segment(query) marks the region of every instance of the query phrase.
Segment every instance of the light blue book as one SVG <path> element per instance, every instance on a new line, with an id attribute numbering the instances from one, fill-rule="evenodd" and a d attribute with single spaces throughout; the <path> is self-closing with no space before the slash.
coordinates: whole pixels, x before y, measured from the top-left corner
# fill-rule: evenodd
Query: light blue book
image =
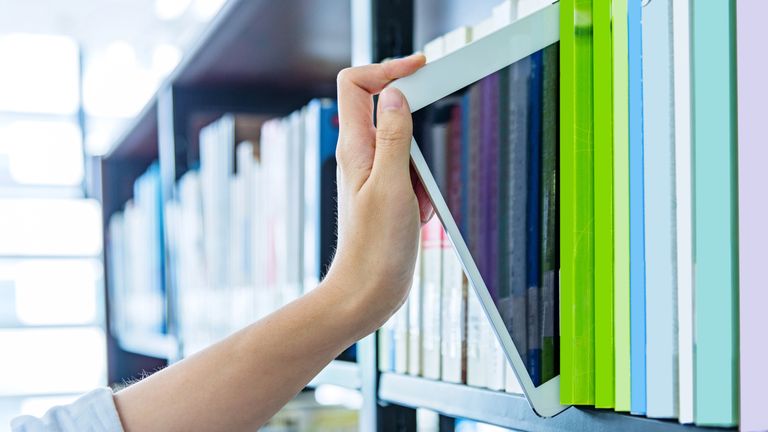
<path id="1" fill-rule="evenodd" d="M 646 414 L 646 359 L 645 282 L 644 183 L 643 115 L 642 58 L 642 29 L 641 22 L 642 0 L 628 0 L 628 58 L 629 94 L 629 129 L 630 237 L 630 304 L 631 384 L 631 412 L 635 414 Z"/>
<path id="2" fill-rule="evenodd" d="M 678 412 L 677 344 L 675 223 L 674 136 L 672 53 L 672 0 L 654 0 L 642 8 L 642 35 L 644 170 L 645 203 L 646 327 L 646 374 L 647 416 L 659 418 L 675 418 Z"/>

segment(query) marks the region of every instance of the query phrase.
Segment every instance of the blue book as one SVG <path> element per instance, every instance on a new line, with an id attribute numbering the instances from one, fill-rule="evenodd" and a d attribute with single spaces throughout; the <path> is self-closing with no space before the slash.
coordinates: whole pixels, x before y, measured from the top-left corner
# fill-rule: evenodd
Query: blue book
<path id="1" fill-rule="evenodd" d="M 329 99 L 316 99 L 311 101 L 305 109 L 304 114 L 306 145 L 305 149 L 304 222 L 304 289 L 311 289 L 323 278 L 331 262 L 336 244 L 335 213 L 336 193 L 336 163 L 335 154 L 339 131 L 337 103 Z"/>
<path id="2" fill-rule="evenodd" d="M 529 89 L 528 164 L 528 177 L 526 243 L 528 318 L 528 369 L 534 384 L 538 386 L 541 382 L 541 322 L 540 318 L 541 302 L 540 298 L 541 254 L 541 173 L 542 156 L 541 152 L 542 132 L 543 52 L 539 51 L 531 55 L 531 63 Z"/>
<path id="3" fill-rule="evenodd" d="M 676 262 L 675 237 L 676 225 L 674 201 L 675 197 L 674 166 L 672 60 L 672 0 L 655 0 L 643 8 L 643 71 L 643 126 L 645 142 L 645 228 L 646 294 L 646 372 L 647 416 L 659 418 L 675 418 L 678 412 L 677 383 L 677 365 Z"/>
<path id="4" fill-rule="evenodd" d="M 642 36 L 641 16 L 642 12 L 642 0 L 628 0 L 628 65 L 629 87 L 629 190 L 630 210 L 630 322 L 631 378 L 631 413 L 636 414 L 646 414 L 646 334 L 645 311 L 645 243 L 644 208 L 644 160 L 643 137 Z"/>

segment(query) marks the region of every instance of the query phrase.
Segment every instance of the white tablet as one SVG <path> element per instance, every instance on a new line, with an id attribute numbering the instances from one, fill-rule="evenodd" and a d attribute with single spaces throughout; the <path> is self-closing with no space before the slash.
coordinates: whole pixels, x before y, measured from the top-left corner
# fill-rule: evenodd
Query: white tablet
<path id="1" fill-rule="evenodd" d="M 412 161 L 461 260 L 470 283 L 474 287 L 504 351 L 534 411 L 540 416 L 550 417 L 568 408 L 559 403 L 558 273 L 559 267 L 557 192 L 557 174 L 559 75 L 559 5 L 555 2 L 428 64 L 411 76 L 390 83 L 403 92 L 415 117 L 421 117 L 411 147 Z"/>

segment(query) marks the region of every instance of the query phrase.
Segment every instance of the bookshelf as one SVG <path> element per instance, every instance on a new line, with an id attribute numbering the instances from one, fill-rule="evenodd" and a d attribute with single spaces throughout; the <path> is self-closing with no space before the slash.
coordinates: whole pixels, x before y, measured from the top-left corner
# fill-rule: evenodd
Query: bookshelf
<path id="1" fill-rule="evenodd" d="M 199 160 L 198 138 L 201 127 L 225 113 L 234 112 L 284 116 L 315 97 L 334 97 L 336 73 L 350 64 L 364 64 L 410 53 L 433 38 L 461 25 L 480 21 L 498 0 L 431 0 L 290 0 L 286 3 L 264 0 L 230 0 L 150 101 L 119 138 L 111 152 L 101 162 L 105 244 L 110 241 L 107 229 L 109 218 L 131 198 L 133 182 L 155 161 L 160 165 L 163 200 L 173 199 L 175 182 Z M 308 386 L 328 384 L 361 391 L 365 398 L 360 417 L 360 431 L 416 431 L 416 408 L 426 408 L 440 413 L 440 432 L 454 431 L 454 418 L 466 418 L 517 430 L 534 431 L 673 431 L 716 430 L 586 408 L 572 408 L 553 419 L 538 419 L 522 396 L 410 376 L 378 371 L 376 333 L 357 343 L 357 363 L 334 360 Z M 152 370 L 181 356 L 183 340 L 176 339 L 178 307 L 175 294 L 184 287 L 173 286 L 169 274 L 165 278 L 166 334 L 125 334 L 120 341 L 109 335 L 110 365 L 109 378 L 112 382 L 138 375 L 143 370 Z"/>

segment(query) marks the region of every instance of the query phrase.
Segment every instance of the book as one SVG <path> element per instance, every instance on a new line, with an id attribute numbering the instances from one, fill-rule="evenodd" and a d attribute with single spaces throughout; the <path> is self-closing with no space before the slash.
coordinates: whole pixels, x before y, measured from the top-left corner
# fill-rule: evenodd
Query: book
<path id="1" fill-rule="evenodd" d="M 766 128 L 763 105 L 768 98 L 768 87 L 765 78 L 768 73 L 768 65 L 762 55 L 766 33 L 764 19 L 768 14 L 768 4 L 760 1 L 739 0 L 736 5 L 737 22 L 736 37 L 737 47 L 738 135 L 739 239 L 739 318 L 740 322 L 739 343 L 739 381 L 740 428 L 744 431 L 768 430 L 768 412 L 765 408 L 765 390 L 768 386 L 768 372 L 765 367 L 765 359 L 768 355 L 764 330 L 768 327 L 768 319 L 765 308 L 768 303 L 764 271 L 765 267 L 765 246 L 768 242 L 768 228 L 765 223 L 768 218 L 768 207 L 764 199 L 756 198 L 764 195 L 763 187 L 768 181 L 765 164 L 768 159 L 768 149 L 765 145 Z"/>
<path id="2" fill-rule="evenodd" d="M 529 99 L 529 106 L 527 148 L 527 169 L 526 232 L 526 251 L 527 345 L 526 361 L 528 370 L 534 385 L 541 385 L 541 291 L 541 228 L 542 134 L 543 51 L 538 51 L 530 56 Z"/>
<path id="3" fill-rule="evenodd" d="M 632 414 L 646 414 L 646 376 L 645 275 L 645 260 L 644 191 L 644 158 L 642 89 L 642 29 L 641 22 L 642 0 L 628 0 L 628 64 L 629 98 L 628 110 L 629 120 L 628 126 L 629 136 L 629 191 L 630 245 L 630 303 L 631 407 Z"/>
<path id="4" fill-rule="evenodd" d="M 407 346 L 407 350 L 399 350 L 400 346 L 396 341 L 396 348 L 399 352 L 396 355 L 396 361 L 395 366 L 397 371 L 401 370 L 398 368 L 400 357 L 407 359 L 407 374 L 418 376 L 422 374 L 422 335 L 423 316 L 422 312 L 423 302 L 423 286 L 422 282 L 423 268 L 423 248 L 420 241 L 419 246 L 419 251 L 417 257 L 413 283 L 407 301 L 407 337 L 406 342 Z"/>
<path id="5" fill-rule="evenodd" d="M 694 235 L 694 278 L 696 285 L 694 296 L 695 392 L 694 416 L 697 425 L 734 426 L 738 420 L 738 241 L 736 233 L 737 221 L 736 123 L 735 26 L 735 1 L 714 2 L 696 2 L 692 4 L 691 22 L 693 127 Z"/>
<path id="6" fill-rule="evenodd" d="M 674 107 L 675 171 L 676 244 L 678 338 L 678 414 L 680 423 L 693 423 L 693 414 L 694 381 L 693 374 L 693 285 L 692 201 L 692 163 L 690 75 L 690 0 L 681 0 L 672 2 L 673 42 Z"/>
<path id="7" fill-rule="evenodd" d="M 474 288 L 470 286 L 468 290 L 467 319 L 467 372 L 466 383 L 471 386 L 478 387 L 487 387 L 486 364 L 483 363 L 483 354 L 486 350 L 483 344 L 484 338 L 484 326 L 488 325 L 487 320 Z"/>
<path id="8" fill-rule="evenodd" d="M 465 382 L 466 342 L 466 318 L 467 296 L 467 284 L 464 275 L 462 265 L 444 229 L 441 234 L 442 274 L 441 280 L 442 286 L 441 311 L 442 315 L 441 338 L 441 379 L 446 382 L 461 383 Z"/>
<path id="9" fill-rule="evenodd" d="M 434 217 L 421 229 L 421 248 L 422 252 L 421 261 L 422 319 L 422 327 L 421 331 L 422 337 L 421 353 L 422 361 L 422 375 L 427 378 L 434 379 L 439 379 L 441 375 L 441 327 L 442 323 L 441 304 L 443 295 L 442 266 L 442 245 L 443 229 L 439 219 Z"/>
<path id="10" fill-rule="evenodd" d="M 305 152 L 304 165 L 304 208 L 303 229 L 304 275 L 303 286 L 305 292 L 315 287 L 324 277 L 332 261 L 336 245 L 336 160 L 335 155 L 339 132 L 338 112 L 336 102 L 330 99 L 314 99 L 303 110 Z"/>
<path id="11" fill-rule="evenodd" d="M 483 345 L 484 369 L 486 374 L 485 383 L 485 387 L 491 390 L 502 391 L 506 388 L 505 373 L 507 365 L 507 360 L 500 343 L 487 317 L 483 316 L 484 320 L 483 331 L 482 329 Z"/>
<path id="12" fill-rule="evenodd" d="M 542 299 L 540 316 L 541 320 L 541 383 L 547 382 L 559 374 L 558 307 L 559 244 L 558 235 L 559 221 L 558 198 L 559 177 L 558 170 L 559 139 L 558 122 L 558 108 L 559 92 L 558 87 L 559 65 L 559 50 L 557 44 L 543 49 L 542 125 L 541 223 L 541 285 Z"/>
<path id="13" fill-rule="evenodd" d="M 601 408 L 614 408 L 614 337 L 613 330 L 614 250 L 613 227 L 613 116 L 612 44 L 611 23 L 612 6 L 610 2 L 594 2 L 593 7 L 594 56 L 593 54 L 594 94 L 594 224 L 595 228 L 594 237 L 594 284 L 595 374 L 595 406 Z"/>
<path id="14" fill-rule="evenodd" d="M 630 332 L 630 248 L 629 203 L 629 140 L 628 123 L 629 119 L 628 108 L 629 89 L 628 76 L 628 43 L 627 14 L 628 0 L 613 0 L 612 13 L 613 111 L 613 179 L 614 301 L 614 377 L 615 384 L 614 403 L 616 411 L 630 411 L 631 399 L 630 379 L 631 375 Z"/>
<path id="15" fill-rule="evenodd" d="M 646 275 L 646 368 L 647 416 L 661 418 L 675 418 L 678 412 L 677 351 L 676 278 L 674 184 L 675 158 L 674 136 L 673 87 L 672 2 L 668 0 L 656 0 L 642 7 L 643 99 L 645 251 Z"/>
<path id="16" fill-rule="evenodd" d="M 445 52 L 445 37 L 440 36 L 426 43 L 423 50 L 427 62 L 431 62 L 443 56 Z"/>
<path id="17" fill-rule="evenodd" d="M 593 167 L 592 24 L 592 1 L 565 0 L 561 2 L 560 26 L 561 102 L 560 108 L 561 154 L 561 229 L 560 334 L 560 361 L 561 365 L 560 398 L 562 404 L 594 404 L 594 212 Z"/>

